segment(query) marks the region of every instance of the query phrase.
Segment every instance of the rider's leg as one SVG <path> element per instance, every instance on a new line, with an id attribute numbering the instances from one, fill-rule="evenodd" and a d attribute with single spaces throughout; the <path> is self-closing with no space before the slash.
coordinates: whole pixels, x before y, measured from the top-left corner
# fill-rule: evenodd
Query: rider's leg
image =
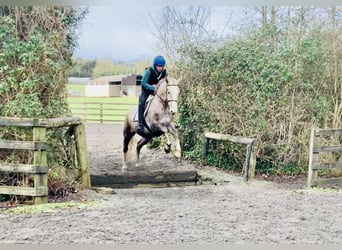
<path id="1" fill-rule="evenodd" d="M 145 104 L 147 99 L 149 95 L 149 92 L 143 89 L 142 90 L 141 94 L 139 98 L 138 113 L 138 117 L 139 123 L 138 130 L 143 130 L 143 116 Z"/>

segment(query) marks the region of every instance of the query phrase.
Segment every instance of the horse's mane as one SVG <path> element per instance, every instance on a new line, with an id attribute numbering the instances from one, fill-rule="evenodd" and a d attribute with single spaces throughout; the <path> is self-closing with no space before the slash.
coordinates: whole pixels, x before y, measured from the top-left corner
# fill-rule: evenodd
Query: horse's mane
<path id="1" fill-rule="evenodd" d="M 162 84 L 168 84 L 169 82 L 169 77 L 167 77 L 163 78 L 160 82 Z"/>
<path id="2" fill-rule="evenodd" d="M 160 84 L 158 89 L 157 92 L 158 95 L 162 94 L 162 91 L 166 91 L 166 87 L 169 82 L 169 81 L 168 77 L 167 77 L 163 78 L 163 79 L 159 81 L 159 85 Z"/>

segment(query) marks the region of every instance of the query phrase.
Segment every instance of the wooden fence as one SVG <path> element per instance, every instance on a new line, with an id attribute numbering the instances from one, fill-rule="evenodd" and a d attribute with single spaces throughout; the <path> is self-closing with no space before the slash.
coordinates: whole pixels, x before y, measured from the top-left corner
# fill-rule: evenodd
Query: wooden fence
<path id="1" fill-rule="evenodd" d="M 342 161 L 335 162 L 323 163 L 320 162 L 320 153 L 334 153 L 336 152 L 341 154 L 342 150 L 342 145 L 336 146 L 338 145 L 328 145 L 322 146 L 322 140 L 324 137 L 327 141 L 327 137 L 336 136 L 342 137 L 342 129 L 322 129 L 312 128 L 311 133 L 309 151 L 309 158 L 308 181 L 308 187 L 313 187 L 315 186 L 327 184 L 342 183 L 342 178 L 337 178 L 321 179 L 318 175 L 318 171 L 324 169 L 342 169 Z M 342 144 L 340 139 L 339 141 L 341 145 Z"/>
<path id="2" fill-rule="evenodd" d="M 243 168 L 244 172 L 244 180 L 248 182 L 249 178 L 254 178 L 255 174 L 256 156 L 254 152 L 253 151 L 253 144 L 255 140 L 255 139 L 251 138 L 239 137 L 226 134 L 222 134 L 209 132 L 206 132 L 205 135 L 206 139 L 205 144 L 204 155 L 207 156 L 209 147 L 209 143 L 210 139 L 229 141 L 235 143 L 243 144 L 247 145 L 246 158 L 245 164 Z"/>
<path id="3" fill-rule="evenodd" d="M 105 103 L 97 102 L 69 102 L 70 107 L 73 116 L 79 117 L 84 121 L 97 121 L 101 123 L 106 122 L 124 122 L 126 113 L 133 107 L 137 106 L 137 103 L 133 104 L 129 103 L 109 103 L 103 102 Z"/>
<path id="4" fill-rule="evenodd" d="M 90 188 L 90 182 L 89 167 L 87 155 L 87 148 L 85 136 L 85 130 L 84 125 L 79 118 L 72 117 L 47 119 L 46 120 L 27 118 L 20 118 L 0 117 L 0 126 L 29 127 L 33 128 L 33 141 L 27 141 L 0 140 L 0 149 L 10 149 L 29 150 L 33 151 L 33 164 L 22 164 L 0 163 L 0 172 L 9 172 L 33 174 L 34 187 L 4 186 L 0 186 L 0 194 L 32 196 L 35 204 L 44 203 L 48 203 L 48 183 L 47 174 L 48 170 L 46 149 L 47 151 L 46 136 L 46 130 L 49 128 L 68 127 L 73 126 L 74 128 L 77 161 L 78 165 L 80 178 L 83 185 Z"/>

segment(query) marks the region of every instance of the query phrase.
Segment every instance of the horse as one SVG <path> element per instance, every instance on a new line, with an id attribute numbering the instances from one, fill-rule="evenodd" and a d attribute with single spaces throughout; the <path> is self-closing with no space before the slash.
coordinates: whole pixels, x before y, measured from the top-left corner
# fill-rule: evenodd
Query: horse
<path id="1" fill-rule="evenodd" d="M 147 104 L 144 112 L 145 124 L 144 133 L 140 133 L 141 138 L 138 142 L 136 148 L 136 164 L 138 163 L 141 149 L 145 145 L 155 137 L 158 137 L 164 135 L 166 139 L 166 146 L 164 149 L 166 153 L 170 152 L 171 144 L 169 133 L 175 138 L 175 157 L 180 161 L 181 153 L 181 148 L 177 130 L 174 122 L 173 121 L 173 116 L 178 112 L 177 106 L 179 91 L 179 83 L 181 79 L 178 79 L 167 77 L 158 82 L 158 88 L 155 95 L 153 97 Z M 138 107 L 133 107 L 126 115 L 123 130 L 123 147 L 124 159 L 122 169 L 123 172 L 127 167 L 127 152 L 130 141 L 137 132 L 138 125 L 137 112 Z"/>

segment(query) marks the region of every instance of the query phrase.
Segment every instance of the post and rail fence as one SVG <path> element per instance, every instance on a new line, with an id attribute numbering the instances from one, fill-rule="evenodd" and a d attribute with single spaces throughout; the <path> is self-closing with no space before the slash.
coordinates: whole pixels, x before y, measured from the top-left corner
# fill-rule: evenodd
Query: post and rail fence
<path id="1" fill-rule="evenodd" d="M 0 149 L 21 150 L 28 150 L 33 151 L 33 164 L 17 164 L 5 162 L 0 162 L 0 172 L 9 172 L 29 174 L 33 174 L 33 187 L 13 186 L 0 186 L 0 194 L 32 196 L 35 204 L 46 203 L 48 202 L 48 179 L 47 175 L 48 171 L 47 155 L 46 130 L 61 127 L 73 127 L 76 147 L 76 154 L 80 180 L 83 185 L 87 187 L 91 187 L 90 180 L 89 167 L 87 155 L 87 148 L 85 134 L 85 128 L 80 118 L 74 117 L 69 117 L 46 119 L 18 118 L 6 117 L 0 117 L 0 126 L 15 127 L 30 127 L 33 131 L 33 137 L 32 141 L 2 140 L 0 138 Z"/>
<path id="2" fill-rule="evenodd" d="M 207 156 L 208 154 L 210 140 L 220 140 L 227 141 L 240 144 L 244 144 L 247 145 L 246 157 L 245 164 L 243 167 L 244 175 L 244 180 L 247 182 L 250 178 L 254 178 L 255 174 L 256 158 L 256 156 L 253 150 L 253 144 L 255 141 L 255 139 L 230 135 L 228 134 L 223 134 L 210 132 L 206 132 L 205 134 L 205 138 L 204 155 Z"/>
<path id="3" fill-rule="evenodd" d="M 137 103 L 127 103 L 113 102 L 109 103 L 105 102 L 69 102 L 70 107 L 72 111 L 72 115 L 79 117 L 85 122 L 90 121 L 96 121 L 101 123 L 108 122 L 124 122 L 126 113 L 133 107 L 137 106 Z"/>
<path id="4" fill-rule="evenodd" d="M 320 157 L 321 153 L 337 153 L 342 154 L 342 142 L 340 138 L 339 140 L 340 145 L 331 145 L 331 144 L 323 146 L 322 140 L 332 136 L 342 137 L 342 128 L 330 129 L 324 129 L 312 128 L 311 131 L 309 150 L 309 163 L 308 176 L 307 187 L 314 187 L 319 185 L 330 184 L 342 183 L 342 178 L 321 178 L 317 175 L 319 170 L 328 169 L 342 169 L 342 161 L 332 162 L 326 162 L 322 163 Z"/>

